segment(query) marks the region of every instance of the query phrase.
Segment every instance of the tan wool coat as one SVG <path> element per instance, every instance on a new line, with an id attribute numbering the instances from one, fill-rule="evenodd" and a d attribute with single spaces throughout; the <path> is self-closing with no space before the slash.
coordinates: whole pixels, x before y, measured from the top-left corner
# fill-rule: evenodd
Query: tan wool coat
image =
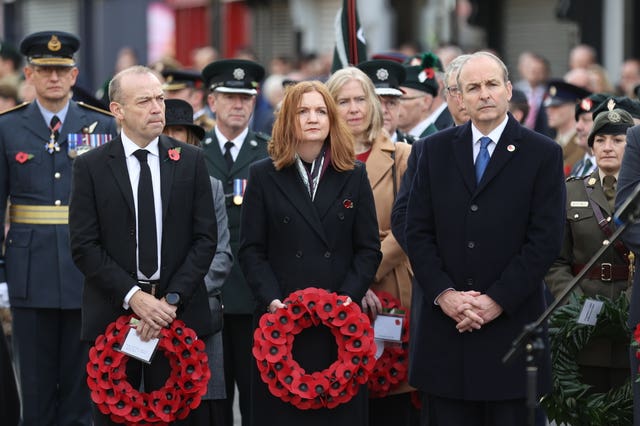
<path id="1" fill-rule="evenodd" d="M 400 300 L 402 306 L 408 310 L 411 304 L 411 290 L 413 274 L 407 256 L 398 243 L 391 230 L 391 213 L 395 199 L 393 180 L 393 168 L 395 163 L 396 192 L 399 188 L 401 180 L 406 170 L 408 158 L 411 150 L 411 146 L 402 142 L 393 143 L 386 135 L 380 135 L 373 143 L 370 154 L 366 162 L 366 169 L 373 192 L 383 257 L 376 273 L 375 279 L 371 286 L 374 291 L 386 291 Z M 404 393 L 413 389 L 405 382 L 390 393 Z"/>

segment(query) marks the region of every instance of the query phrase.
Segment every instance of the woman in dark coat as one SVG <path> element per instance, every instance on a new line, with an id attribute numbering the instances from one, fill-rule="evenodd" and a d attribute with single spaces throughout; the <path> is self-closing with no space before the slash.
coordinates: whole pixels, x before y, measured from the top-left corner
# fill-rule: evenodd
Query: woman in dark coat
<path id="1" fill-rule="evenodd" d="M 293 291 L 309 287 L 317 287 L 348 296 L 355 303 L 361 300 L 373 278 L 381 258 L 378 229 L 372 192 L 364 166 L 355 162 L 352 136 L 346 125 L 339 117 L 336 106 L 326 88 L 319 82 L 301 82 L 288 89 L 275 124 L 269 148 L 270 158 L 255 163 L 251 168 L 242 208 L 239 260 L 244 273 L 257 301 L 255 321 L 267 310 L 273 312 L 286 306 L 281 302 Z M 366 426 L 368 406 L 366 384 L 351 401 L 332 409 L 301 410 L 272 396 L 253 365 L 252 405 L 254 424 L 291 425 Z M 338 358 L 335 339 L 326 326 L 307 328 L 295 337 L 293 357 L 308 373 L 325 369 Z"/>

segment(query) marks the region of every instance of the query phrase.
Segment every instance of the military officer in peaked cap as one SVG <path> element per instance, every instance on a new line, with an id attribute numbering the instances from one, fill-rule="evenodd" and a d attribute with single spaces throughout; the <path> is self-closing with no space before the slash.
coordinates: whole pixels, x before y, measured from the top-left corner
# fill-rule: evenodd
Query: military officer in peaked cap
<path id="1" fill-rule="evenodd" d="M 575 128 L 577 137 L 576 143 L 585 150 L 583 157 L 573 165 L 569 177 L 580 177 L 589 175 L 596 169 L 596 161 L 592 151 L 588 146 L 587 140 L 593 126 L 593 113 L 599 106 L 603 102 L 607 99 L 607 95 L 600 93 L 594 93 L 582 99 L 576 104 L 574 117 L 576 122 Z"/>
<path id="2" fill-rule="evenodd" d="M 0 246 L 5 245 L 5 254 L 0 259 L 0 282 L 7 282 L 13 317 L 13 331 L 14 355 L 21 391 L 23 425 L 52 425 L 91 424 L 91 409 L 89 395 L 85 382 L 85 371 L 88 349 L 80 340 L 82 277 L 71 259 L 68 225 L 68 204 L 70 192 L 73 160 L 77 155 L 105 142 L 116 135 L 116 125 L 110 113 L 70 100 L 70 92 L 79 73 L 73 56 L 81 43 L 75 35 L 59 31 L 46 31 L 29 35 L 21 42 L 20 51 L 28 59 L 24 71 L 26 79 L 35 87 L 36 100 L 20 105 L 0 115 L 0 223 L 4 223 L 7 200 L 11 201 L 9 212 L 10 226 L 6 239 L 0 232 Z"/>
<path id="3" fill-rule="evenodd" d="M 575 129 L 574 109 L 576 104 L 582 99 L 590 95 L 590 92 L 582 88 L 566 82 L 562 80 L 549 80 L 546 95 L 543 105 L 545 107 L 548 120 L 549 127 L 556 131 L 556 135 L 555 140 L 562 146 L 565 171 L 565 176 L 569 175 L 572 168 L 584 155 L 584 148 L 579 146 Z"/>
<path id="4" fill-rule="evenodd" d="M 225 193 L 230 233 L 230 242 L 234 258 L 238 259 L 240 214 L 249 166 L 254 162 L 268 156 L 267 149 L 268 136 L 248 130 L 249 121 L 254 110 L 258 85 L 265 73 L 263 67 L 253 61 L 228 59 L 214 62 L 203 68 L 203 79 L 210 92 L 208 99 L 209 106 L 216 115 L 216 127 L 206 135 L 203 144 L 207 165 L 212 176 L 222 181 Z M 227 394 L 226 425 L 233 425 L 233 413 L 234 385 L 238 386 L 242 426 L 250 425 L 249 409 L 250 381 L 249 366 L 252 362 L 251 350 L 253 334 L 252 315 L 255 310 L 255 301 L 238 264 L 235 262 L 222 290 L 223 301 L 225 307 L 223 337 L 225 376 Z"/>
<path id="5" fill-rule="evenodd" d="M 588 138 L 588 144 L 593 150 L 598 168 L 589 175 L 578 178 L 569 178 L 566 184 L 566 217 L 563 246 L 560 255 L 548 271 L 545 280 L 554 296 L 558 296 L 591 258 L 615 230 L 615 226 L 612 220 L 617 180 L 625 153 L 627 128 L 635 126 L 631 115 L 622 109 L 615 109 L 597 114 Z M 627 380 L 629 372 L 628 343 L 626 339 L 616 341 L 606 335 L 591 338 L 586 349 L 581 351 L 577 360 L 584 382 L 594 386 L 592 392 L 606 393 L 612 388 L 620 386 Z M 576 288 L 575 293 L 591 298 L 598 295 L 613 299 L 631 289 L 630 272 L 630 252 L 622 242 L 618 241 L 609 247 Z"/>
<path id="6" fill-rule="evenodd" d="M 400 109 L 400 98 L 405 92 L 400 87 L 406 76 L 405 68 L 399 63 L 394 61 L 379 59 L 381 60 L 372 60 L 363 62 L 357 65 L 374 83 L 375 91 L 379 98 L 382 108 L 384 124 L 383 127 L 389 133 L 390 137 L 393 142 L 399 141 L 411 144 L 414 142 L 415 138 L 398 130 L 398 125 Z"/>
<path id="7" fill-rule="evenodd" d="M 194 111 L 193 118 L 194 123 L 208 131 L 212 130 L 215 125 L 213 114 L 206 104 L 206 95 L 202 76 L 199 72 L 188 70 L 177 70 L 168 69 L 161 71 L 164 79 L 163 89 L 165 93 L 166 99 L 181 99 L 190 103 Z"/>

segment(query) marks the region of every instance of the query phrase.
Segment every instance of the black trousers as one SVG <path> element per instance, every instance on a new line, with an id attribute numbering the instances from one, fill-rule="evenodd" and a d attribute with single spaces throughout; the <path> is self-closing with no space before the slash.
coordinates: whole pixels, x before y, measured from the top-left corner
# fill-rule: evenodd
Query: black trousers
<path id="1" fill-rule="evenodd" d="M 223 343 L 226 394 L 225 407 L 225 418 L 226 426 L 234 426 L 233 409 L 234 394 L 236 384 L 239 392 L 239 402 L 242 421 L 242 426 L 250 426 L 251 414 L 250 393 L 252 364 L 255 360 L 252 355 L 253 333 L 252 314 L 224 314 Z"/>
<path id="2" fill-rule="evenodd" d="M 525 399 L 518 399 L 499 401 L 468 401 L 438 397 L 433 395 L 424 394 L 422 426 L 523 426 L 527 424 L 528 413 Z M 537 410 L 536 424 L 545 424 L 542 410 Z"/>
<path id="3" fill-rule="evenodd" d="M 381 398 L 374 398 L 369 400 L 369 426 L 410 426 L 411 412 L 412 405 L 411 400 L 411 392 L 391 395 Z"/>
<path id="4" fill-rule="evenodd" d="M 13 324 L 13 334 L 12 339 L 14 360 L 16 367 L 22 399 L 22 425 L 91 425 L 91 408 L 89 391 L 86 382 L 86 368 L 89 344 L 80 340 L 81 310 L 12 308 Z"/>
<path id="5" fill-rule="evenodd" d="M 20 402 L 11 359 L 4 333 L 0 332 L 0 416 L 2 423 L 8 426 L 17 426 L 20 419 Z"/>

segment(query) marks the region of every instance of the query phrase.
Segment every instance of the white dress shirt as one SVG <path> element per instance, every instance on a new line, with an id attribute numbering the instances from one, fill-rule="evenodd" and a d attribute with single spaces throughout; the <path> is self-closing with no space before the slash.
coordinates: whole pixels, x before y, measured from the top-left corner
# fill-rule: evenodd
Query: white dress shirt
<path id="1" fill-rule="evenodd" d="M 226 136 L 221 133 L 217 126 L 214 129 L 221 151 L 224 154 L 226 150 L 225 145 L 228 140 L 234 144 L 230 151 L 233 159 L 235 162 L 245 139 L 248 133 L 248 127 L 234 139 L 227 139 Z"/>
<path id="2" fill-rule="evenodd" d="M 157 253 L 157 260 L 158 268 L 154 274 L 148 278 L 140 271 L 138 265 L 137 276 L 141 281 L 152 280 L 156 280 L 160 279 L 161 257 L 162 225 L 162 210 L 161 187 L 160 170 L 159 149 L 158 145 L 159 139 L 155 138 L 145 148 L 141 148 L 126 136 L 123 129 L 121 135 L 125 156 L 128 173 L 132 189 L 136 218 L 138 217 L 138 183 L 140 175 L 140 162 L 133 154 L 136 150 L 145 149 L 148 151 L 147 160 L 150 170 L 154 195 L 154 204 L 156 223 Z M 127 309 L 130 298 L 141 287 L 135 286 L 126 294 L 123 306 Z M 139 266 L 139 254 L 136 250 L 136 261 Z M 136 240 L 137 240 L 139 226 L 137 223 L 136 230 Z"/>

